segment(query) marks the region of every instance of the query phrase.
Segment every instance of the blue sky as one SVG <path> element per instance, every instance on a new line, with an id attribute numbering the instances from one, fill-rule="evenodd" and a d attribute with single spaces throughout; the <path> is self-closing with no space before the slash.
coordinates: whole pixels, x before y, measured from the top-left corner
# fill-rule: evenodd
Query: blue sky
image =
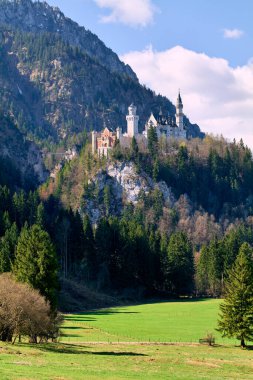
<path id="1" fill-rule="evenodd" d="M 206 131 L 216 134 L 222 134 L 230 139 L 243 137 L 246 143 L 253 147 L 253 55 L 252 47 L 253 35 L 253 0 L 106 0 L 48 0 L 49 4 L 58 6 L 66 15 L 92 31 L 104 41 L 106 45 L 119 54 L 120 58 L 131 65 L 137 74 L 141 82 L 175 101 L 177 89 L 181 88 L 186 112 L 192 122 L 196 122 Z"/>

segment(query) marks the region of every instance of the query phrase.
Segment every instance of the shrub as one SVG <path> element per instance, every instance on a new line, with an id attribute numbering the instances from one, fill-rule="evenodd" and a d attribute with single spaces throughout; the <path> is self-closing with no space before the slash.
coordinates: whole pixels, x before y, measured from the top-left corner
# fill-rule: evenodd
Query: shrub
<path id="1" fill-rule="evenodd" d="M 29 338 L 29 343 L 37 343 L 38 341 L 46 341 L 51 338 L 53 340 L 57 338 L 61 319 L 59 315 L 56 312 L 52 313 L 49 304 L 41 294 L 37 290 L 33 289 L 27 284 L 17 282 L 10 273 L 5 273 L 0 276 L 0 339 L 3 341 L 11 341 L 15 344 L 17 337 L 25 336 Z"/>

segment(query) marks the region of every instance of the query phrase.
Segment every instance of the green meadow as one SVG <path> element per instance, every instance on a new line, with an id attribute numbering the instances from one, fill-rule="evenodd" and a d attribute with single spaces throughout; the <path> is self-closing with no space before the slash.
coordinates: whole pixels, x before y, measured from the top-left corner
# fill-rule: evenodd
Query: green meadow
<path id="1" fill-rule="evenodd" d="M 64 325 L 62 331 L 61 342 L 90 342 L 94 341 L 101 342 L 178 342 L 196 343 L 208 333 L 213 333 L 216 339 L 216 343 L 224 344 L 236 342 L 227 339 L 223 339 L 220 334 L 216 331 L 220 300 L 216 299 L 201 299 L 201 300 L 152 303 L 133 306 L 121 307 L 117 307 L 88 312 L 76 315 L 66 315 Z"/>
<path id="2" fill-rule="evenodd" d="M 55 343 L 32 345 L 24 343 L 14 345 L 0 344 L 0 380 L 59 380 L 104 379 L 197 379 L 253 379 L 253 358 L 251 349 L 243 350 L 235 346 L 235 342 L 222 339 L 215 330 L 220 300 L 202 300 L 200 301 L 163 302 L 131 306 L 116 307 L 97 311 L 66 315 L 59 344 Z M 213 332 L 216 337 L 216 346 L 198 345 L 198 340 L 208 332 Z"/>

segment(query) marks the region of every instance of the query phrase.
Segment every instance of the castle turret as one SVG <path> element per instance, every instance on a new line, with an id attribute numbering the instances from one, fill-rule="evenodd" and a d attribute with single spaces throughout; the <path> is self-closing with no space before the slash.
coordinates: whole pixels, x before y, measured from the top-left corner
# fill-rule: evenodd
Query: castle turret
<path id="1" fill-rule="evenodd" d="M 96 131 L 92 131 L 92 135 L 91 133 L 92 139 L 92 154 L 96 154 L 95 153 L 97 149 L 97 133 Z"/>
<path id="2" fill-rule="evenodd" d="M 137 108 L 133 105 L 135 104 L 131 104 L 128 109 L 129 112 L 127 116 L 126 115 L 127 125 L 127 136 L 129 137 L 133 137 L 137 135 L 138 133 L 138 128 L 139 116 L 136 115 L 136 112 Z"/>
<path id="3" fill-rule="evenodd" d="M 116 134 L 117 140 L 119 140 L 120 142 L 122 135 L 122 129 L 119 127 L 118 126 L 116 130 Z"/>
<path id="4" fill-rule="evenodd" d="M 183 105 L 180 93 L 180 90 L 177 98 L 176 111 L 176 123 L 181 131 L 184 127 L 183 120 L 184 115 L 183 112 Z"/>

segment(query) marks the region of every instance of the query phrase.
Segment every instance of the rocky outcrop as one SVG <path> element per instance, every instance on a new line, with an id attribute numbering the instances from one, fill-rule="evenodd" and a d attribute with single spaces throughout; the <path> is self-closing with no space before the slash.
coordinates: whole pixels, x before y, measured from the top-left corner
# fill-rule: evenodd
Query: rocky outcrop
<path id="1" fill-rule="evenodd" d="M 11 121 L 7 119 L 0 115 L 0 159 L 8 160 L 20 172 L 22 181 L 25 187 L 27 183 L 31 183 L 28 187 L 31 185 L 37 186 L 39 183 L 43 183 L 48 177 L 48 173 L 45 168 L 43 161 L 42 155 L 38 147 L 34 143 L 24 139 L 24 138 L 17 128 L 13 125 Z"/>
<path id="2" fill-rule="evenodd" d="M 164 204 L 169 207 L 173 206 L 175 202 L 175 198 L 171 190 L 164 181 L 155 182 L 143 172 L 140 174 L 137 173 L 136 168 L 133 162 L 124 162 L 113 163 L 109 163 L 105 171 L 99 171 L 95 177 L 89 181 L 89 196 L 85 198 L 84 207 L 80 210 L 81 214 L 88 213 L 93 224 L 97 223 L 101 216 L 105 216 L 106 212 L 104 202 L 104 190 L 107 186 L 110 190 L 110 214 L 118 215 L 122 212 L 123 206 L 128 203 L 136 205 L 143 193 L 147 195 L 155 189 L 159 190 L 163 196 Z M 90 196 L 91 193 L 96 193 L 96 196 Z"/>
<path id="3" fill-rule="evenodd" d="M 106 171 L 108 176 L 113 179 L 114 183 L 115 183 L 114 187 L 119 189 L 118 194 L 124 195 L 125 202 L 130 202 L 134 204 L 138 202 L 140 192 L 148 193 L 150 189 L 150 178 L 143 175 L 138 175 L 135 168 L 134 164 L 130 162 L 130 163 L 123 162 L 121 163 L 108 166 Z"/>

